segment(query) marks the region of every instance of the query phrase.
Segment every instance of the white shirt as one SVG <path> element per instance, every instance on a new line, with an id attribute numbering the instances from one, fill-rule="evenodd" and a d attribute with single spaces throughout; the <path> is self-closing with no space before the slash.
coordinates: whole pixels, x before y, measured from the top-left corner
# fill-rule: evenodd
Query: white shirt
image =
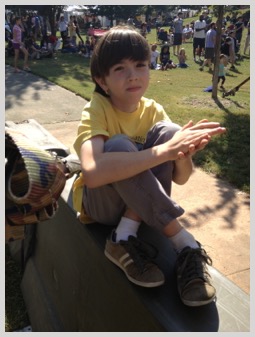
<path id="1" fill-rule="evenodd" d="M 184 35 L 186 33 L 190 33 L 188 32 L 192 33 L 193 31 L 194 30 L 190 27 L 185 27 L 183 30 Z"/>
<path id="2" fill-rule="evenodd" d="M 197 20 L 194 25 L 194 33 L 193 37 L 196 38 L 205 38 L 206 36 L 206 32 L 205 30 L 197 31 L 195 30 L 197 29 L 206 28 L 206 23 L 203 19 L 202 23 L 200 20 Z"/>
<path id="3" fill-rule="evenodd" d="M 64 21 L 59 21 L 59 31 L 62 32 L 67 30 L 67 23 Z"/>
<path id="4" fill-rule="evenodd" d="M 156 51 L 151 51 L 151 63 L 155 65 L 156 65 L 156 61 L 160 54 L 159 51 L 155 50 Z"/>

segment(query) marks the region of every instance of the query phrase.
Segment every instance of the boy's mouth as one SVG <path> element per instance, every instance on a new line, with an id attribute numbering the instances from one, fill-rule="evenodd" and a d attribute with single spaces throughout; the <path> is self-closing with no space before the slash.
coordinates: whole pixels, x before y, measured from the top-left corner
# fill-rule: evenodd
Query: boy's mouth
<path id="1" fill-rule="evenodd" d="M 128 86 L 127 91 L 131 92 L 135 92 L 141 89 L 141 87 L 139 86 L 135 86 L 133 87 L 129 87 Z"/>

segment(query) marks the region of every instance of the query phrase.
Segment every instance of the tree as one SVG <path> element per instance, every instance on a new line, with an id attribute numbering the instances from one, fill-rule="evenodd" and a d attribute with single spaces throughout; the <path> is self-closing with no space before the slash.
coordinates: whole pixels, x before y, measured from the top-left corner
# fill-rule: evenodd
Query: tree
<path id="1" fill-rule="evenodd" d="M 224 10 L 225 5 L 220 5 L 216 7 L 218 7 L 217 16 L 216 28 L 217 32 L 216 38 L 215 51 L 214 70 L 213 80 L 212 97 L 213 99 L 217 99 L 218 78 L 219 66 L 219 61 L 221 42 L 221 35 L 223 18 Z"/>
<path id="2" fill-rule="evenodd" d="M 49 22 L 51 27 L 51 31 L 53 35 L 56 35 L 56 16 L 59 16 L 60 13 L 64 11 L 63 10 L 65 6 L 63 5 L 41 5 L 38 11 L 39 14 L 43 16 L 47 16 L 49 18 Z"/>
<path id="3" fill-rule="evenodd" d="M 88 6 L 95 15 L 105 16 L 110 20 L 111 24 L 112 27 L 113 25 L 113 20 L 123 19 L 126 20 L 131 16 L 135 16 L 138 10 L 141 6 L 120 5 L 116 6 L 117 5 L 100 5 L 96 6 Z"/>

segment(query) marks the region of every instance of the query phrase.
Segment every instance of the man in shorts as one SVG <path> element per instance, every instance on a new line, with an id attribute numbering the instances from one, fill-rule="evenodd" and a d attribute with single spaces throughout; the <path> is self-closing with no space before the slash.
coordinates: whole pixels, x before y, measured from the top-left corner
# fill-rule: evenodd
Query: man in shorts
<path id="1" fill-rule="evenodd" d="M 200 15 L 198 20 L 194 22 L 194 26 L 193 45 L 193 56 L 195 63 L 196 61 L 196 50 L 199 50 L 198 55 L 200 61 L 201 52 L 205 47 L 206 28 L 206 23 L 203 18 L 203 15 Z"/>
<path id="2" fill-rule="evenodd" d="M 207 31 L 205 41 L 205 58 L 203 63 L 199 70 L 203 71 L 204 67 L 204 66 L 208 64 L 209 68 L 209 71 L 212 71 L 212 63 L 214 59 L 215 52 L 216 34 L 216 25 L 213 21 L 210 25 L 210 29 Z"/>
<path id="3" fill-rule="evenodd" d="M 181 47 L 182 42 L 183 24 L 183 14 L 182 12 L 178 12 L 178 16 L 177 17 L 174 21 L 173 23 L 174 33 L 173 51 L 174 56 L 175 55 L 179 55 L 180 45 Z M 177 47 L 177 54 L 176 51 L 176 45 Z"/>

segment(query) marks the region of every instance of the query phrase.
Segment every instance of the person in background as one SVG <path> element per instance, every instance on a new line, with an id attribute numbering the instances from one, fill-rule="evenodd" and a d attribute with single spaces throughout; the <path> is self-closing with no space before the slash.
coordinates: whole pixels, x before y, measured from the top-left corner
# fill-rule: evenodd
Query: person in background
<path id="1" fill-rule="evenodd" d="M 70 19 L 68 25 L 69 30 L 69 34 L 70 38 L 72 44 L 76 47 L 77 44 L 76 43 L 77 36 L 76 29 L 76 25 L 74 23 L 74 18 L 71 14 Z"/>
<path id="2" fill-rule="evenodd" d="M 209 304 L 215 299 L 216 291 L 211 282 L 207 264 L 213 263 L 201 245 L 180 223 L 178 219 L 185 211 L 171 197 L 172 181 L 181 185 L 186 183 L 193 171 L 192 157 L 199 151 L 203 150 L 214 135 L 219 135 L 227 131 L 218 123 L 202 120 L 194 124 L 191 120 L 182 127 L 172 122 L 162 106 L 154 100 L 143 96 L 149 86 L 150 47 L 145 38 L 137 31 L 129 26 L 115 26 L 100 38 L 95 47 L 90 64 L 91 76 L 95 84 L 95 90 L 90 101 L 84 108 L 74 144 L 74 148 L 81 161 L 82 172 L 73 187 L 74 199 L 74 207 L 80 214 L 80 220 L 85 223 L 94 222 L 115 227 L 107 239 L 104 252 L 106 257 L 124 272 L 129 281 L 138 286 L 149 288 L 161 286 L 165 281 L 164 274 L 155 262 L 155 248 L 144 241 L 138 230 L 142 222 L 162 234 L 177 253 L 177 258 L 175 266 L 178 292 L 183 304 L 190 306 L 199 306 Z"/>
<path id="3" fill-rule="evenodd" d="M 127 21 L 127 24 L 132 26 L 136 25 L 134 23 L 134 20 L 132 16 L 130 16 Z"/>
<path id="4" fill-rule="evenodd" d="M 205 47 L 205 57 L 202 66 L 199 68 L 202 72 L 204 68 L 204 66 L 208 65 L 209 67 L 209 71 L 212 71 L 212 63 L 214 60 L 215 51 L 216 39 L 216 23 L 212 22 L 210 25 L 210 29 L 206 32 Z"/>
<path id="5" fill-rule="evenodd" d="M 193 30 L 191 26 L 189 25 L 191 24 L 185 24 L 187 25 L 183 28 L 182 43 L 186 43 L 187 41 L 188 40 L 192 38 L 193 38 Z"/>
<path id="6" fill-rule="evenodd" d="M 231 32 L 230 30 L 228 36 L 231 40 L 230 49 L 230 54 L 229 61 L 231 64 L 231 65 L 230 69 L 235 70 L 236 57 L 236 53 L 237 53 L 240 47 L 238 44 L 238 42 L 235 36 L 235 31 L 231 30 Z"/>
<path id="7" fill-rule="evenodd" d="M 78 52 L 79 55 L 83 57 L 86 57 L 87 53 L 87 49 L 85 45 L 82 41 L 79 41 L 78 44 L 77 48 Z"/>
<path id="8" fill-rule="evenodd" d="M 185 49 L 183 48 L 181 48 L 178 56 L 179 64 L 177 66 L 181 68 L 186 68 L 189 66 L 186 63 L 187 58 Z"/>
<path id="9" fill-rule="evenodd" d="M 237 20 L 237 21 L 234 26 L 235 36 L 239 44 L 241 43 L 242 38 L 242 34 L 245 27 L 244 26 L 243 17 L 241 16 L 239 16 Z"/>
<path id="10" fill-rule="evenodd" d="M 22 36 L 21 19 L 20 17 L 16 17 L 15 20 L 15 24 L 14 24 L 12 33 L 13 35 L 12 43 L 14 51 L 14 72 L 19 73 L 20 71 L 20 69 L 18 67 L 18 62 L 20 50 L 24 55 L 24 63 L 23 70 L 27 71 L 31 71 L 31 70 L 28 65 L 28 57 L 29 55 L 27 50 L 22 40 Z"/>
<path id="11" fill-rule="evenodd" d="M 173 53 L 176 57 L 178 55 L 180 50 L 180 46 L 182 45 L 183 29 L 183 14 L 182 12 L 178 12 L 178 15 L 176 19 L 174 19 L 173 26 L 174 37 L 173 46 Z"/>
<path id="12" fill-rule="evenodd" d="M 63 41 L 68 35 L 68 23 L 65 21 L 64 16 L 61 16 L 58 24 L 58 28 L 62 39 Z"/>
<path id="13" fill-rule="evenodd" d="M 227 59 L 226 55 L 222 54 L 220 54 L 220 56 L 219 60 L 220 60 L 219 64 L 218 81 L 218 85 L 221 80 L 221 83 L 220 88 L 223 89 L 224 89 L 224 84 L 226 79 L 225 75 L 226 75 L 225 67 L 226 67 L 228 62 Z"/>
<path id="14" fill-rule="evenodd" d="M 86 53 L 86 57 L 90 58 L 91 50 L 91 43 L 89 37 L 90 36 L 87 36 L 85 41 Z"/>
<path id="15" fill-rule="evenodd" d="M 72 44 L 71 38 L 68 36 L 63 40 L 61 52 L 64 53 L 76 53 L 78 52 L 78 48 Z"/>
<path id="16" fill-rule="evenodd" d="M 73 22 L 76 28 L 76 34 L 79 38 L 82 43 L 84 44 L 84 42 L 80 34 L 80 30 L 78 22 L 75 15 L 74 17 L 73 15 Z"/>
<path id="17" fill-rule="evenodd" d="M 170 58 L 170 49 L 168 44 L 162 46 L 160 54 L 160 58 L 161 70 L 164 70 L 176 68 L 177 66 Z"/>
<path id="18" fill-rule="evenodd" d="M 206 28 L 206 23 L 203 18 L 203 15 L 200 15 L 198 20 L 194 23 L 193 45 L 193 57 L 195 62 L 197 61 L 196 58 L 196 51 L 198 51 L 199 61 L 200 61 L 202 51 L 205 47 Z"/>
<path id="19" fill-rule="evenodd" d="M 41 33 L 41 24 L 39 16 L 35 13 L 34 12 L 32 19 L 32 30 L 34 35 L 34 39 L 36 42 L 39 37 L 40 37 Z"/>
<path id="20" fill-rule="evenodd" d="M 141 25 L 140 32 L 143 37 L 146 38 L 147 34 L 147 23 L 145 22 L 144 21 Z"/>
<path id="21" fill-rule="evenodd" d="M 160 54 L 159 51 L 155 50 L 157 49 L 157 44 L 155 43 L 156 44 L 152 44 L 151 49 L 151 61 L 150 65 L 151 69 L 157 69 L 158 59 Z"/>
<path id="22" fill-rule="evenodd" d="M 31 32 L 29 37 L 23 42 L 25 42 L 25 46 L 29 54 L 29 57 L 32 59 L 40 59 L 41 55 L 40 47 L 36 42 L 34 39 L 34 36 L 32 32 Z"/>
<path id="23" fill-rule="evenodd" d="M 206 10 L 205 9 L 202 13 L 204 21 L 206 22 L 206 30 L 207 32 L 210 28 L 210 25 L 212 21 L 212 19 L 209 15 L 208 11 Z"/>

